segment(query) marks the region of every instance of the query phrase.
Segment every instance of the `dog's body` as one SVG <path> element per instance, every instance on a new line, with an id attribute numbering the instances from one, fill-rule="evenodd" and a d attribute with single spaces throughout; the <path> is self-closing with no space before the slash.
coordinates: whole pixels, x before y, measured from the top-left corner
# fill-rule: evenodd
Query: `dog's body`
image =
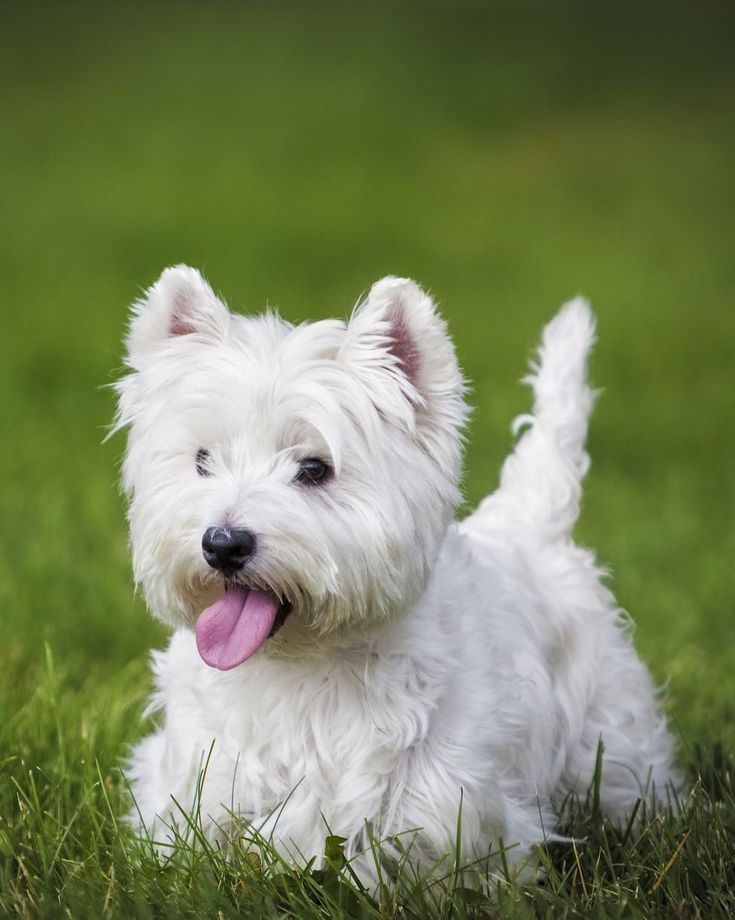
<path id="1" fill-rule="evenodd" d="M 130 375 L 120 382 L 120 426 L 132 426 L 125 471 L 136 573 L 154 613 L 178 627 L 167 650 L 154 656 L 158 690 L 152 706 L 164 712 L 161 727 L 134 750 L 130 772 L 136 803 L 135 820 L 159 841 L 194 807 L 206 835 L 214 840 L 241 818 L 299 863 L 321 855 L 329 832 L 346 837 L 345 849 L 366 881 L 375 877 L 368 836 L 382 840 L 417 829 L 411 853 L 426 866 L 455 849 L 460 828 L 462 852 L 469 861 L 511 844 L 515 863 L 554 829 L 554 805 L 589 788 L 602 741 L 601 806 L 609 816 L 623 820 L 639 797 L 661 803 L 676 780 L 671 742 L 647 672 L 632 648 L 628 628 L 592 557 L 571 542 L 587 460 L 583 445 L 593 395 L 586 384 L 586 357 L 593 340 L 593 319 L 584 301 L 569 303 L 546 329 L 534 375 L 535 411 L 504 468 L 500 488 L 462 523 L 452 523 L 459 473 L 464 387 L 445 328 L 428 297 L 412 283 L 388 278 L 376 286 L 348 325 L 332 322 L 292 328 L 275 317 L 234 318 L 191 269 L 171 269 L 137 307 L 129 339 Z M 241 565 L 223 575 L 201 535 L 211 527 L 252 536 Z"/>

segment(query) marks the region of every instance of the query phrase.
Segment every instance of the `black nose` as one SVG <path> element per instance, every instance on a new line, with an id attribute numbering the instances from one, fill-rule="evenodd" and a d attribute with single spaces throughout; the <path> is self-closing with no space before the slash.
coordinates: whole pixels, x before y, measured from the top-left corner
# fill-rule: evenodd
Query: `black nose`
<path id="1" fill-rule="evenodd" d="M 222 527 L 211 527 L 206 530 L 202 539 L 202 549 L 204 557 L 209 566 L 226 574 L 233 574 L 243 567 L 248 557 L 252 555 L 255 549 L 255 536 L 250 531 L 243 529 L 233 529 Z"/>

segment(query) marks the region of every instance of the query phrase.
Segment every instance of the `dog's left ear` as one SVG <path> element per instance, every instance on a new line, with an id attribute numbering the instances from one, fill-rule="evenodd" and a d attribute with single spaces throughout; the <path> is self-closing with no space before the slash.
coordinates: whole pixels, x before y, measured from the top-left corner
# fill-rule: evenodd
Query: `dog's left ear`
<path id="1" fill-rule="evenodd" d="M 373 394 L 376 405 L 384 412 L 393 406 L 400 416 L 407 417 L 407 409 L 416 416 L 438 416 L 453 427 L 459 427 L 464 419 L 464 383 L 457 362 L 455 351 L 444 321 L 438 312 L 430 296 L 413 281 L 389 276 L 374 284 L 367 298 L 353 313 L 340 354 Z M 396 404 L 395 393 L 399 393 L 400 403 Z"/>
<path id="2" fill-rule="evenodd" d="M 136 369 L 147 356 L 153 354 L 166 342 L 177 337 L 194 335 L 213 342 L 224 340 L 229 326 L 230 314 L 225 304 L 214 294 L 213 290 L 197 270 L 184 265 L 166 268 L 159 278 L 133 306 L 130 328 L 127 340 L 129 364 Z"/>

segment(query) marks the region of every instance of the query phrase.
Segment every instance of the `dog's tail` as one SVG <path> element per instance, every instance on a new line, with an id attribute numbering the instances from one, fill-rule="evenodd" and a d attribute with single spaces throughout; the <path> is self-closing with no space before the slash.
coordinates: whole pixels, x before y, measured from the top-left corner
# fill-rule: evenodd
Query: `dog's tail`
<path id="1" fill-rule="evenodd" d="M 587 382 L 587 357 L 595 339 L 594 316 L 586 300 L 578 298 L 566 304 L 544 329 L 537 357 L 524 381 L 532 387 L 534 394 L 533 414 L 518 417 L 513 424 L 514 434 L 524 429 L 513 451 L 503 465 L 499 490 L 483 501 L 473 516 L 475 526 L 491 525 L 493 517 L 500 516 L 506 523 L 510 514 L 515 525 L 532 530 L 545 540 L 568 538 L 578 517 L 581 499 L 581 482 L 589 466 L 589 458 L 584 448 L 589 418 L 595 397 Z"/>

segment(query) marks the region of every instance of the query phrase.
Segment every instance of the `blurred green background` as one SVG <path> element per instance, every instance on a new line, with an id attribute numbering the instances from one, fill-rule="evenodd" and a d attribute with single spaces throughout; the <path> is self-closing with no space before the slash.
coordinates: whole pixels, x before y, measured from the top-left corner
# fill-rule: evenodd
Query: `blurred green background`
<path id="1" fill-rule="evenodd" d="M 637 643 L 659 682 L 669 679 L 669 709 L 689 743 L 712 737 L 735 740 L 734 407 L 735 16 L 728 4 L 297 3 L 49 4 L 5 2 L 0 10 L 0 401 L 2 484 L 0 488 L 0 698 L 8 729 L 44 670 L 44 642 L 53 652 L 65 696 L 111 701 L 123 691 L 139 703 L 148 687 L 146 655 L 165 635 L 133 597 L 122 502 L 115 486 L 123 439 L 101 444 L 114 408 L 108 385 L 119 372 L 127 306 L 164 266 L 182 261 L 201 267 L 234 308 L 253 312 L 270 302 L 292 321 L 346 314 L 372 281 L 388 272 L 413 276 L 431 289 L 442 304 L 473 391 L 465 492 L 470 504 L 492 488 L 510 443 L 509 420 L 528 406 L 528 394 L 517 385 L 541 326 L 563 300 L 580 292 L 591 298 L 600 321 L 592 379 L 602 389 L 590 439 L 593 462 L 579 534 L 613 570 L 616 594 L 638 623 Z M 132 739 L 140 729 L 130 718 L 124 733 Z"/>

